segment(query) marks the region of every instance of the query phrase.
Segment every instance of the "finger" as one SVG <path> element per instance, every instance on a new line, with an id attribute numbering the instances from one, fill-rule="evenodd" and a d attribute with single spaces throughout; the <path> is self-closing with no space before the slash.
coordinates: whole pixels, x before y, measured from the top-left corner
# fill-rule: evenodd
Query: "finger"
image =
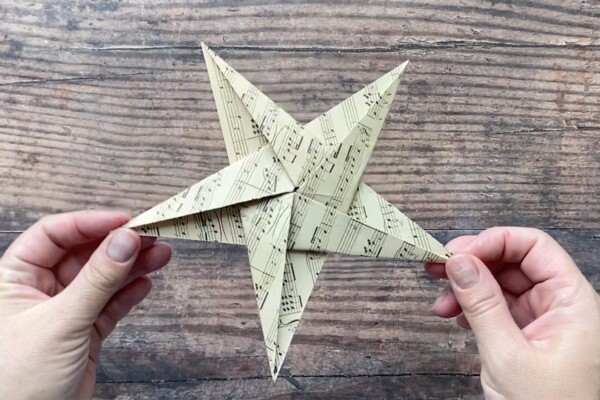
<path id="1" fill-rule="evenodd" d="M 562 314 L 571 316 L 577 321 L 586 324 L 590 321 L 575 317 L 578 315 L 595 315 L 597 295 L 589 283 L 583 278 L 579 284 L 571 284 L 565 279 L 550 279 L 536 285 L 522 296 L 523 307 L 530 311 L 534 318 L 538 319 L 553 310 L 567 307 L 571 308 L 571 312 Z M 588 309 L 587 306 L 592 306 L 592 309 Z M 587 295 L 592 293 L 592 297 Z"/>
<path id="2" fill-rule="evenodd" d="M 435 314 L 443 318 L 452 318 L 456 317 L 457 323 L 462 327 L 466 329 L 471 329 L 456 298 L 451 291 L 446 289 L 435 304 L 433 310 Z M 529 305 L 528 296 L 523 296 L 516 298 L 511 294 L 504 292 L 504 296 L 511 314 L 517 325 L 521 329 L 528 325 L 537 318 Z"/>
<path id="3" fill-rule="evenodd" d="M 476 239 L 476 236 L 472 235 L 467 235 L 463 236 L 460 236 L 451 240 L 445 247 L 452 253 L 457 253 L 462 252 L 469 246 L 472 241 Z M 424 266 L 426 271 L 433 276 L 443 279 L 448 279 L 445 271 L 445 264 L 443 263 L 426 262 Z"/>
<path id="4" fill-rule="evenodd" d="M 156 271 L 165 266 L 170 261 L 172 253 L 171 247 L 168 243 L 159 242 L 139 255 L 139 256 L 122 286 L 128 285 L 136 279 L 140 277 Z"/>
<path id="5" fill-rule="evenodd" d="M 510 293 L 515 296 L 519 296 L 532 288 L 534 284 L 521 269 L 520 265 L 515 264 L 511 264 L 504 267 L 495 277 L 503 291 Z"/>
<path id="6" fill-rule="evenodd" d="M 69 213 L 50 215 L 42 218 L 17 238 L 4 254 L 3 259 L 15 259 L 38 267 L 51 268 L 62 258 L 69 249 L 82 244 L 103 238 L 112 230 L 129 220 L 128 216 L 119 212 L 107 211 L 81 211 Z"/>
<path id="7" fill-rule="evenodd" d="M 443 318 L 452 318 L 457 317 L 464 312 L 463 311 L 454 294 L 449 286 L 444 289 L 444 290 L 438 299 L 437 299 L 432 308 L 432 311 L 437 315 Z M 515 300 L 515 296 L 510 293 L 503 291 L 503 295 L 510 309 Z"/>
<path id="8" fill-rule="evenodd" d="M 519 264 L 525 275 L 534 283 L 539 283 L 552 278 L 564 277 L 574 284 L 582 275 L 572 259 L 560 245 L 547 234 L 537 229 L 514 227 L 498 227 L 489 229 L 481 233 L 468 247 L 467 251 L 486 263 L 499 261 L 506 263 Z"/>
<path id="9" fill-rule="evenodd" d="M 143 250 L 148 248 L 155 244 L 157 240 L 157 237 L 140 236 L 141 240 L 141 245 L 140 249 Z"/>
<path id="10" fill-rule="evenodd" d="M 66 287 L 77 275 L 85 264 L 86 264 L 93 253 L 99 246 L 101 242 L 98 241 L 80 246 L 73 252 L 66 255 L 55 268 L 54 270 L 56 278 L 62 287 Z M 141 267 L 146 269 L 146 266 L 142 265 L 140 260 L 146 250 L 154 246 L 156 239 L 155 237 L 141 237 L 140 255 L 132 268 L 134 270 Z M 144 258 L 144 262 L 148 262 L 148 258 Z"/>
<path id="11" fill-rule="evenodd" d="M 477 237 L 476 235 L 463 235 L 465 236 L 460 236 L 450 241 L 445 247 L 452 252 L 461 252 L 471 244 Z"/>
<path id="12" fill-rule="evenodd" d="M 443 263 L 427 262 L 424 264 L 424 268 L 427 273 L 437 278 L 442 279 L 447 279 L 447 276 L 445 270 L 445 264 Z"/>
<path id="13" fill-rule="evenodd" d="M 118 322 L 128 314 L 132 308 L 141 302 L 149 293 L 152 287 L 152 282 L 149 277 L 145 276 L 136 279 L 120 290 L 112 297 L 98 317 L 95 326 L 101 340 L 106 339 L 116 326 Z"/>
<path id="14" fill-rule="evenodd" d="M 70 315 L 84 326 L 89 326 L 93 323 L 108 301 L 119 289 L 129 273 L 138 255 L 141 244 L 141 239 L 137 233 L 129 229 L 121 228 L 111 233 L 102 243 L 72 282 L 58 295 L 51 299 L 61 303 L 66 309 L 70 309 Z"/>
<path id="15" fill-rule="evenodd" d="M 525 342 L 524 338 L 512 317 L 501 289 L 491 273 L 482 261 L 471 255 L 465 254 L 457 254 L 448 260 L 446 267 L 452 289 L 460 306 L 476 337 L 482 357 L 488 357 L 498 349 Z"/>
<path id="16" fill-rule="evenodd" d="M 431 310 L 438 316 L 444 318 L 452 318 L 462 313 L 462 310 L 459 304 L 451 290 L 448 285 L 443 291 L 434 304 Z"/>
<path id="17" fill-rule="evenodd" d="M 467 330 L 471 330 L 471 327 L 468 321 L 464 315 L 464 314 L 461 313 L 460 315 L 456 316 L 456 321 L 459 326 Z"/>
<path id="18" fill-rule="evenodd" d="M 510 306 L 510 310 L 514 320 L 521 329 L 525 328 L 527 326 L 537 318 L 535 314 L 533 309 L 530 304 L 530 299 L 531 291 L 527 291 L 522 295 L 515 299 L 515 300 Z"/>

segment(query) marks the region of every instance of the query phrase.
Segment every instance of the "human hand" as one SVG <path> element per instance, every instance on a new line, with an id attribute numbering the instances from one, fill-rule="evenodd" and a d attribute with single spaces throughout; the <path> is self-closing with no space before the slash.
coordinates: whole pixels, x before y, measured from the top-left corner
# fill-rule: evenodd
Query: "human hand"
<path id="1" fill-rule="evenodd" d="M 120 213 L 105 211 L 84 211 L 44 217 L 16 239 L 0 259 L 0 399 L 73 399 L 91 398 L 96 380 L 96 367 L 102 342 L 129 311 L 146 297 L 151 288 L 151 281 L 147 274 L 164 266 L 170 260 L 171 248 L 167 243 L 157 243 L 151 238 L 140 238 L 134 231 L 123 228 L 111 231 L 128 221 L 129 217 Z"/>
<path id="2" fill-rule="evenodd" d="M 481 381 L 485 397 L 489 399 L 600 399 L 600 298 L 563 248 L 548 235 L 536 229 L 499 227 L 487 230 L 476 236 L 465 236 L 454 239 L 446 247 L 455 254 L 445 264 L 427 263 L 424 268 L 433 276 L 449 279 L 449 289 L 439 297 L 432 311 L 444 318 L 456 317 L 460 326 L 473 329 L 481 359 Z"/>

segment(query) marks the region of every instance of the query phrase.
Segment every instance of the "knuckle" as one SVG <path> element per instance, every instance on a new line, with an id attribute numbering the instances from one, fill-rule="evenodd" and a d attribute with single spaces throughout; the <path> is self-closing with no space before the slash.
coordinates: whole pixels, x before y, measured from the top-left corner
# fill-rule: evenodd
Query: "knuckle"
<path id="1" fill-rule="evenodd" d="M 560 283 L 559 285 L 553 294 L 555 306 L 563 306 L 567 307 L 572 305 L 577 302 L 578 296 L 580 291 L 575 287 L 566 282 L 564 283 Z"/>
<path id="2" fill-rule="evenodd" d="M 458 252 L 465 248 L 465 247 L 473 241 L 476 237 L 475 235 L 465 235 L 454 238 L 447 243 L 445 247 L 450 251 L 453 252 Z"/>
<path id="3" fill-rule="evenodd" d="M 84 277 L 89 286 L 99 292 L 106 293 L 112 293 L 118 284 L 118 277 L 113 268 L 109 265 L 104 265 L 96 261 L 90 260 L 88 267 L 83 269 Z"/>
<path id="4" fill-rule="evenodd" d="M 541 244 L 546 244 L 552 242 L 554 242 L 554 239 L 546 232 L 542 230 L 535 228 L 527 228 L 533 233 L 531 234 L 535 236 L 538 238 L 538 242 Z"/>
<path id="5" fill-rule="evenodd" d="M 486 229 L 481 232 L 478 236 L 489 237 L 495 237 L 500 236 L 506 234 L 504 233 L 510 229 L 503 227 L 492 227 Z"/>
<path id="6" fill-rule="evenodd" d="M 498 234 L 503 233 L 509 230 L 505 227 L 499 226 L 495 226 L 497 227 L 490 227 L 483 231 L 486 232 L 489 234 Z"/>
<path id="7" fill-rule="evenodd" d="M 496 291 L 489 292 L 479 291 L 474 294 L 467 299 L 464 305 L 465 310 L 469 315 L 473 317 L 477 317 L 488 313 L 497 309 L 503 305 L 504 299 L 496 293 Z"/>

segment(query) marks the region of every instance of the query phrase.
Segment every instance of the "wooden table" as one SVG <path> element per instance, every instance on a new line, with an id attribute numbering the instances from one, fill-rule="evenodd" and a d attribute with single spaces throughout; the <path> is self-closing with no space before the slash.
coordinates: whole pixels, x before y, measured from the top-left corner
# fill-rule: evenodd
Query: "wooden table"
<path id="1" fill-rule="evenodd" d="M 596 288 L 600 288 L 597 260 L 600 235 L 600 7 L 597 2 L 474 0 L 334 2 L 326 6 L 317 1 L 217 1 L 68 0 L 0 3 L 0 247 L 4 248 L 24 229 L 45 214 L 85 208 L 110 207 L 138 213 L 228 164 L 200 46 L 202 40 L 299 120 L 308 121 L 408 58 L 411 62 L 365 176 L 365 181 L 442 241 L 497 225 L 523 225 L 544 228 L 568 249 Z M 171 266 L 154 276 L 155 289 L 106 342 L 98 374 L 97 398 L 478 398 L 480 394 L 476 345 L 471 334 L 430 314 L 430 306 L 443 283 L 427 277 L 419 264 L 333 256 L 329 259 L 294 340 L 279 380 L 273 384 L 269 375 L 244 248 L 172 240 L 175 252 Z"/>

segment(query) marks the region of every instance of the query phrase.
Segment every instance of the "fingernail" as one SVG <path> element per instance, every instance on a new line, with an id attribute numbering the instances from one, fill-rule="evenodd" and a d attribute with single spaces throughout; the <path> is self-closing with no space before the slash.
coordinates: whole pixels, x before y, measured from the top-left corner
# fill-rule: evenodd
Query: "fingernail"
<path id="1" fill-rule="evenodd" d="M 462 255 L 462 256 L 451 258 L 448 268 L 451 279 L 462 289 L 467 289 L 473 286 L 479 282 L 479 272 L 472 258 L 466 255 Z"/>
<path id="2" fill-rule="evenodd" d="M 112 237 L 109 243 L 107 251 L 108 257 L 117 262 L 125 262 L 132 258 L 138 247 L 138 241 L 131 230 L 127 229 L 119 229 Z"/>

